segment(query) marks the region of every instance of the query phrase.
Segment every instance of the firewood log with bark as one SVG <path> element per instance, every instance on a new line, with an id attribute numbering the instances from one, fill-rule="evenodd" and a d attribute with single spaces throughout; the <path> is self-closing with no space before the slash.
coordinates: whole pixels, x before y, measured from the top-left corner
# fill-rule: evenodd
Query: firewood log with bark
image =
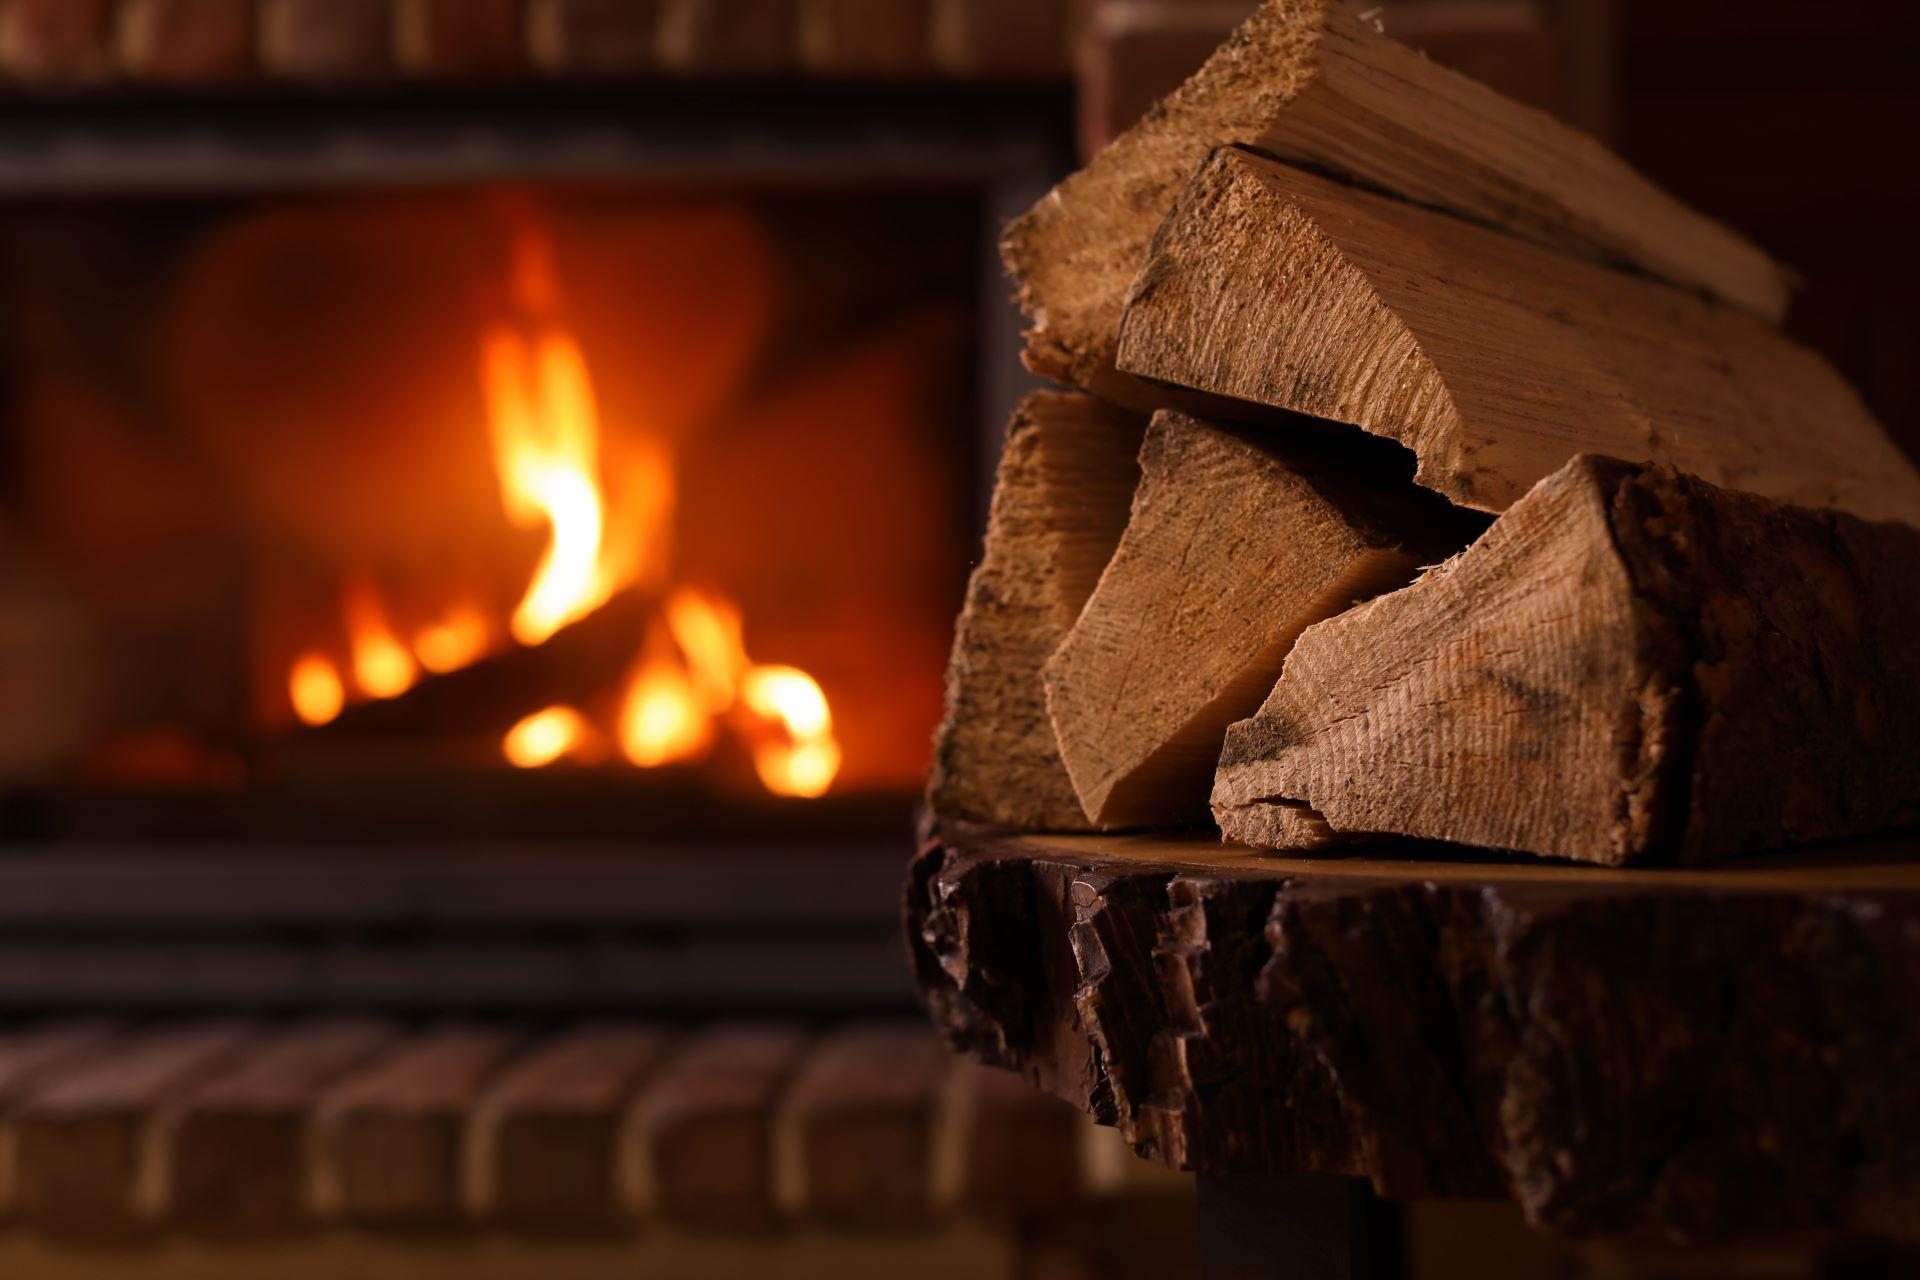
<path id="1" fill-rule="evenodd" d="M 1594 140 L 1420 55 L 1374 30 L 1339 0 L 1268 0 L 1188 82 L 1011 226 L 1001 248 L 1031 327 L 1026 361 L 1037 372 L 1143 408 L 1170 403 L 1157 389 L 1113 371 L 1114 341 L 1122 303 L 1156 229 L 1185 181 L 1213 148 L 1233 144 L 1496 227 L 1573 255 L 1626 266 L 1777 321 L 1786 310 L 1788 273 L 1752 243 L 1664 193 Z"/>
<path id="2" fill-rule="evenodd" d="M 1653 861 L 1688 862 L 1884 829 L 1920 818 L 1920 530 L 1724 490 L 1668 469 L 1582 456 L 1537 485 L 1468 550 L 1406 587 L 1304 631 L 1260 712 L 1230 728 L 1213 792 L 1214 814 L 1227 837 L 1270 848 L 1312 848 L 1339 834 L 1392 833 L 1613 865 Z"/>

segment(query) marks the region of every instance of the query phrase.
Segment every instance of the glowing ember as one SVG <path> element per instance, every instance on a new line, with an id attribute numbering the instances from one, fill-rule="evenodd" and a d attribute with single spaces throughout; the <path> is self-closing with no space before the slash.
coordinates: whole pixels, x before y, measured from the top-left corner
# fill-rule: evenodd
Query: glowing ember
<path id="1" fill-rule="evenodd" d="M 394 635 L 379 597 L 367 582 L 356 580 L 349 583 L 343 595 L 343 613 L 348 633 L 354 682 L 360 692 L 371 698 L 394 698 L 413 685 L 417 676 L 417 668 L 412 654 Z"/>
<path id="2" fill-rule="evenodd" d="M 764 786 L 778 794 L 810 798 L 826 793 L 838 771 L 842 759 L 839 747 L 831 732 L 831 715 L 825 695 L 813 678 L 797 668 L 782 666 L 757 666 L 749 671 L 741 687 L 741 701 L 749 713 L 784 730 L 783 738 L 758 741 L 752 745 L 756 770 Z"/>
<path id="3" fill-rule="evenodd" d="M 416 635 L 413 648 L 421 666 L 432 673 L 443 674 L 471 664 L 487 651 L 489 629 L 485 618 L 476 607 L 462 606 L 448 613 L 443 620 Z"/>
<path id="4" fill-rule="evenodd" d="M 589 739 L 590 732 L 584 718 L 572 707 L 557 704 L 521 719 L 505 736 L 503 748 L 506 759 L 518 768 L 535 768 L 549 765 L 570 754 L 577 753 Z"/>
<path id="5" fill-rule="evenodd" d="M 317 654 L 307 654 L 299 659 L 292 668 L 289 680 L 289 694 L 295 714 L 303 723 L 316 726 L 327 723 L 336 717 L 344 707 L 345 691 L 339 674 L 331 662 Z"/>

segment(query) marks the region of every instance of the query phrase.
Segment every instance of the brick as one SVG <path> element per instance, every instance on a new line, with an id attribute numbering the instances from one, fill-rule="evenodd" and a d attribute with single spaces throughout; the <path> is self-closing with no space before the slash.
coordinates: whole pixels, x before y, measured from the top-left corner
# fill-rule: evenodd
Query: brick
<path id="1" fill-rule="evenodd" d="M 776 1193 L 781 1208 L 790 1216 L 841 1229 L 901 1230 L 925 1227 L 938 1210 L 934 1174 L 935 1145 L 950 1057 L 929 1030 L 918 1026 L 843 1029 L 822 1041 L 803 1066 L 780 1112 L 775 1137 Z"/>
<path id="2" fill-rule="evenodd" d="M 416 75 L 473 78 L 502 75 L 523 70 L 528 64 L 528 16 L 525 0 L 398 0 L 396 58 L 402 70 Z"/>
<path id="3" fill-rule="evenodd" d="M 262 66 L 272 74 L 299 79 L 360 79 L 380 76 L 392 71 L 395 39 L 395 17 L 391 0 L 264 0 L 260 15 L 260 54 Z"/>
<path id="4" fill-rule="evenodd" d="M 119 62 L 128 78 L 179 83 L 230 81 L 246 77 L 256 69 L 255 0 L 122 0 L 118 30 Z"/>
<path id="5" fill-rule="evenodd" d="M 945 74 L 964 79 L 1018 81 L 1062 81 L 1071 77 L 1066 0 L 937 0 L 933 16 L 932 45 L 934 64 Z"/>
<path id="6" fill-rule="evenodd" d="M 530 0 L 528 31 L 531 59 L 540 69 L 557 74 L 618 75 L 651 71 L 657 66 L 661 0 Z"/>
<path id="7" fill-rule="evenodd" d="M 31 81 L 80 81 L 104 78 L 113 71 L 113 0 L 8 0 L 0 10 L 0 67 L 8 77 Z"/>
<path id="8" fill-rule="evenodd" d="M 792 73 L 799 67 L 799 0 L 661 0 L 658 57 L 663 68 L 687 76 L 774 75 Z"/>
<path id="9" fill-rule="evenodd" d="M 1075 59 L 1079 85 L 1079 131 L 1082 154 L 1089 157 L 1141 118 L 1153 104 L 1184 82 L 1249 14 L 1255 6 L 1246 0 L 1107 0 L 1094 10 L 1081 37 Z"/>
<path id="10" fill-rule="evenodd" d="M 801 0 L 799 38 L 802 64 L 807 72 L 826 78 L 869 79 L 908 79 L 926 75 L 933 69 L 931 0 Z"/>
<path id="11" fill-rule="evenodd" d="M 772 1145 L 777 1106 L 808 1047 L 806 1035 L 792 1028 L 736 1025 L 714 1028 L 695 1037 L 677 1051 L 648 1084 L 636 1107 L 636 1141 L 629 1153 L 632 1184 L 645 1189 L 650 1209 L 678 1228 L 732 1234 L 769 1230 L 776 1224 Z"/>

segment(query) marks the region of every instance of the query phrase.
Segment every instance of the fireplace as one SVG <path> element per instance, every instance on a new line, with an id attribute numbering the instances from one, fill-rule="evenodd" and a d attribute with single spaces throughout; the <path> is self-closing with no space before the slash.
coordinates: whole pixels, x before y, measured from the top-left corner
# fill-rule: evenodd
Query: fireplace
<path id="1" fill-rule="evenodd" d="M 533 92 L 453 87 L 415 98 L 376 86 L 264 92 L 58 95 L 40 125 L 9 124 L 0 220 L 0 452 L 0 682 L 10 722 L 0 737 L 0 876 L 17 878 L 13 1005 L 616 1005 L 874 1007 L 904 998 L 889 877 L 921 787 L 954 611 L 1009 386 L 993 231 L 1065 162 L 1065 103 L 1023 89 L 614 87 L 591 83 Z M 758 982 L 687 962 L 704 930 L 777 922 Z M 449 956 L 533 946 L 539 981 Z M 323 920 L 272 886 L 290 881 L 320 888 Z M 351 971 L 312 958 L 357 947 Z M 638 955 L 673 955 L 673 983 Z"/>

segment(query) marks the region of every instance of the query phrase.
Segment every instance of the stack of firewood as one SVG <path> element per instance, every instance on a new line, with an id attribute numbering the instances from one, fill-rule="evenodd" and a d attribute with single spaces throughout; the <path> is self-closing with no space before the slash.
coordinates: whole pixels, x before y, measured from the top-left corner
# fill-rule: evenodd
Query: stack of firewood
<path id="1" fill-rule="evenodd" d="M 1920 476 L 1828 364 L 1778 332 L 1791 277 L 1758 248 L 1655 188 L 1593 140 L 1423 59 L 1328 0 L 1270 0 L 1189 82 L 1009 228 L 1003 250 L 1031 323 L 1026 363 L 1073 390 L 1032 394 L 1010 426 L 985 546 L 958 629 L 930 800 L 939 817 L 1057 832 L 1214 824 L 1228 840 L 1301 851 L 1384 833 L 1611 864 L 1705 858 L 1884 828 L 1920 817 L 1920 530 Z"/>

